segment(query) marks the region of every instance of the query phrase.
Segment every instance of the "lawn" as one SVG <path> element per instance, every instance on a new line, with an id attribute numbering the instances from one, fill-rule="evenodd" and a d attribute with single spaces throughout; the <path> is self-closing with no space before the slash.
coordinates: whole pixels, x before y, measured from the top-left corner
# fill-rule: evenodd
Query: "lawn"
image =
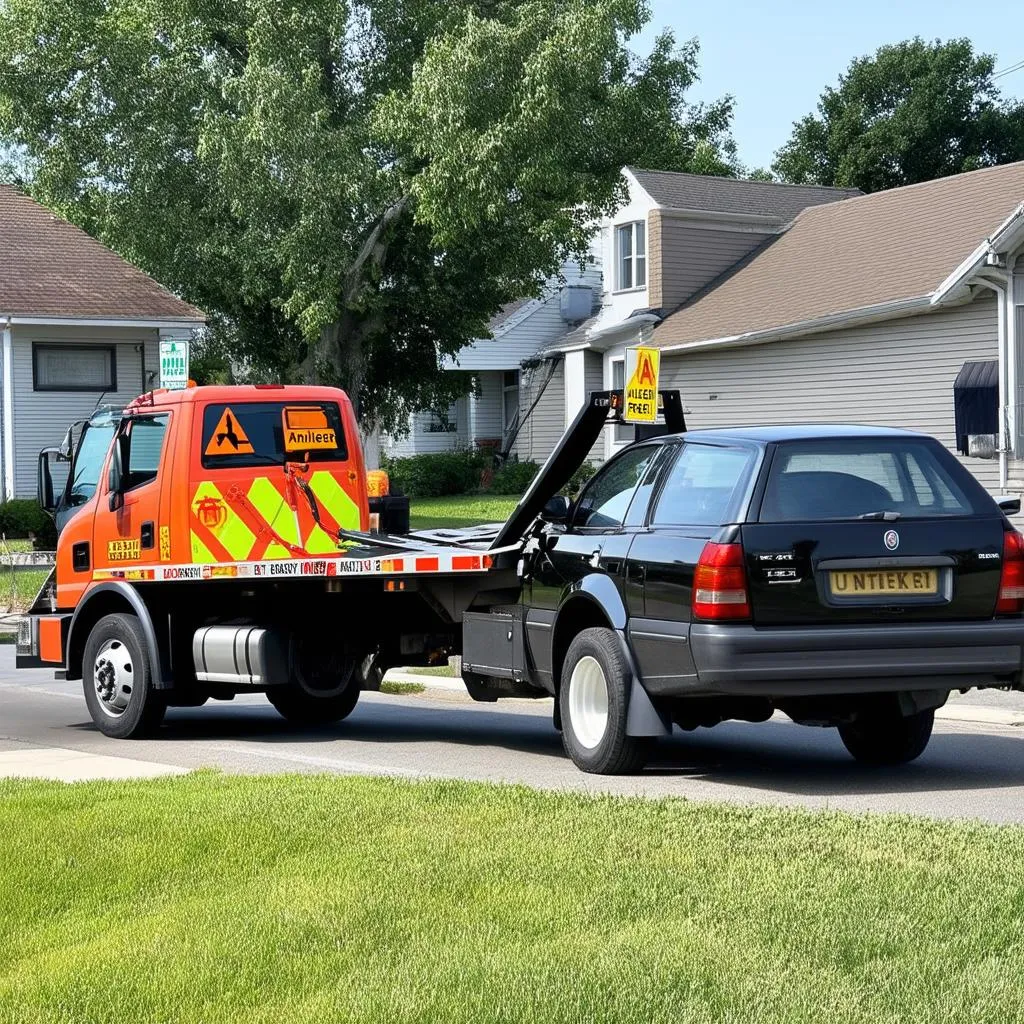
<path id="1" fill-rule="evenodd" d="M 49 574 L 49 570 L 15 570 L 0 568 L 0 611 L 25 611 L 34 599 Z"/>
<path id="2" fill-rule="evenodd" d="M 505 521 L 519 502 L 519 496 L 469 495 L 461 495 L 438 498 L 411 498 L 410 525 L 412 530 L 440 528 L 456 528 Z"/>
<path id="3" fill-rule="evenodd" d="M 458 783 L 327 777 L 234 777 L 205 773 L 175 779 L 101 784 L 0 783 L 0 1019 L 23 1022 L 395 1022 L 644 1022 L 1003 1024 L 1021 1019 L 1024 986 L 1024 830 L 917 820 L 592 797 Z"/>

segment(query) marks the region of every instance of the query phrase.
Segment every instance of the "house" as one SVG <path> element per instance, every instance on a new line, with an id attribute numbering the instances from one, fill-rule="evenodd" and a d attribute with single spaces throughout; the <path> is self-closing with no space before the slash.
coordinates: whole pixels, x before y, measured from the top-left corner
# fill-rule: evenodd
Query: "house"
<path id="1" fill-rule="evenodd" d="M 3 498 L 35 496 L 37 455 L 41 448 L 59 443 L 69 423 L 88 417 L 100 403 L 123 404 L 154 386 L 157 376 L 160 337 L 186 337 L 206 321 L 202 312 L 174 296 L 156 282 L 84 232 L 39 205 L 13 186 L 0 184 L 0 328 L 3 332 L 0 371 L 0 487 Z"/>
<path id="2" fill-rule="evenodd" d="M 990 491 L 1024 489 L 1024 326 L 1024 165 L 1023 161 L 804 209 L 789 226 L 687 298 L 655 328 L 648 339 L 662 351 L 662 386 L 680 388 L 689 422 L 694 426 L 822 420 L 876 423 L 925 431 L 955 451 L 954 384 L 965 363 L 991 362 L 999 385 L 991 391 L 991 421 L 996 432 L 990 459 L 960 457 Z"/>
<path id="3" fill-rule="evenodd" d="M 835 203 L 861 194 L 858 190 L 787 185 L 626 167 L 623 172 L 628 191 L 627 203 L 600 225 L 594 240 L 603 280 L 600 311 L 573 331 L 543 348 L 532 380 L 549 382 L 543 392 L 535 385 L 521 388 L 521 412 L 534 420 L 527 442 L 516 449 L 521 457 L 543 462 L 591 390 L 622 387 L 626 347 L 649 342 L 665 315 L 712 285 L 715 280 L 780 235 L 803 210 Z M 604 460 L 634 438 L 633 427 L 623 426 L 607 430 L 591 452 L 591 460 Z"/>
<path id="4" fill-rule="evenodd" d="M 504 307 L 489 323 L 490 338 L 474 341 L 442 364 L 447 371 L 472 374 L 472 391 L 446 410 L 418 412 L 410 416 L 408 432 L 403 436 L 382 436 L 380 445 L 392 457 L 484 447 L 509 451 L 528 458 L 535 431 L 540 430 L 542 417 L 530 415 L 530 396 L 549 385 L 537 372 L 537 352 L 565 337 L 568 332 L 593 314 L 601 286 L 601 272 L 595 262 L 582 266 L 572 259 L 562 266 L 559 276 L 548 281 L 538 297 L 516 301 Z"/>

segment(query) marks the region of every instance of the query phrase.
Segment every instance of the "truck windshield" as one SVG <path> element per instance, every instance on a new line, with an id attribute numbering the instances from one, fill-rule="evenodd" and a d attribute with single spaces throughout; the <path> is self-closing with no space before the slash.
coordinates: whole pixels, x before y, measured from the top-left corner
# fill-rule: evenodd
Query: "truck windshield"
<path id="1" fill-rule="evenodd" d="M 92 498 L 96 490 L 105 458 L 120 418 L 120 413 L 104 412 L 93 417 L 84 427 L 75 457 L 68 494 L 68 505 L 75 506 L 84 504 Z"/>

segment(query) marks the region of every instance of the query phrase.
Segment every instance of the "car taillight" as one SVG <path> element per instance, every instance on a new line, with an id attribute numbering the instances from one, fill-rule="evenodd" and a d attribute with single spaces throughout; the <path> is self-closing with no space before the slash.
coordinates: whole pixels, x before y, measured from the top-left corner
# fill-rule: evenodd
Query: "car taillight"
<path id="1" fill-rule="evenodd" d="M 703 550 L 695 570 L 692 609 L 694 617 L 706 620 L 725 620 L 748 619 L 751 614 L 742 546 L 738 543 L 722 544 L 708 541 Z"/>
<path id="2" fill-rule="evenodd" d="M 999 593 L 996 609 L 997 614 L 1021 614 L 1024 610 L 1024 536 L 1016 530 L 1010 530 L 1004 533 L 1004 548 Z"/>

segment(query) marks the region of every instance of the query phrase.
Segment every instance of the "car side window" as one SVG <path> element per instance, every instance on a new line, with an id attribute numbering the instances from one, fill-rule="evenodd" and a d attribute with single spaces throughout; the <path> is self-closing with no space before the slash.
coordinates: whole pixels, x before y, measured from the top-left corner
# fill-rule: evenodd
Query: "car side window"
<path id="1" fill-rule="evenodd" d="M 677 525 L 717 526 L 727 522 L 736 501 L 749 476 L 754 460 L 754 453 L 750 449 L 691 443 L 687 443 L 669 470 L 651 521 L 654 526 Z"/>
<path id="2" fill-rule="evenodd" d="M 572 527 L 578 529 L 614 529 L 623 526 L 634 493 L 649 469 L 660 449 L 657 445 L 645 445 L 624 452 L 600 471 L 588 485 L 577 503 L 573 516 Z"/>

